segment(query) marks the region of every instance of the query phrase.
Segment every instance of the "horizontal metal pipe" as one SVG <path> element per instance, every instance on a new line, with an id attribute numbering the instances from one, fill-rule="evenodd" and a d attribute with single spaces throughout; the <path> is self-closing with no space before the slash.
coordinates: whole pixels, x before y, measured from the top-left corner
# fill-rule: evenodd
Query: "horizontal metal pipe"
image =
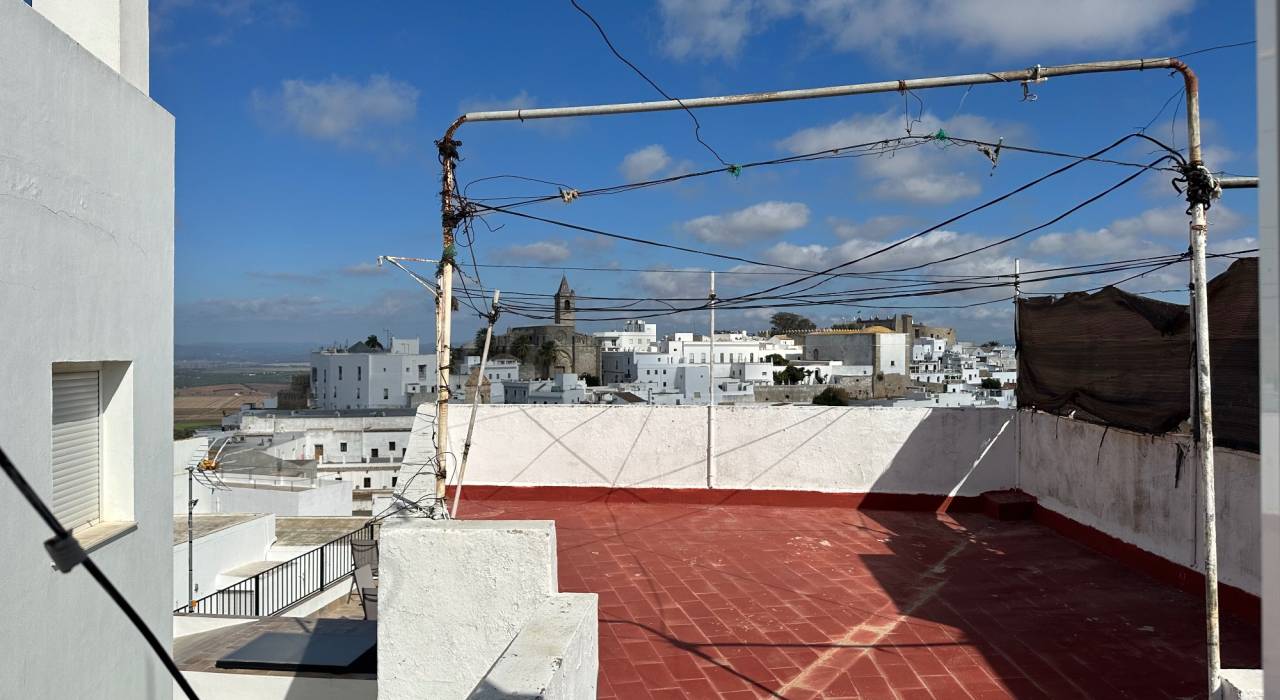
<path id="1" fill-rule="evenodd" d="M 1235 176 L 1230 177 L 1218 177 L 1217 181 L 1220 187 L 1224 189 L 1232 189 L 1251 188 L 1256 189 L 1258 186 L 1259 177 Z"/>
<path id="2" fill-rule="evenodd" d="M 1008 82 L 1036 81 L 1059 76 L 1176 67 L 1174 58 L 1151 58 L 1092 62 L 995 72 L 798 89 L 672 100 L 561 107 L 470 112 L 460 117 L 449 130 L 450 135 L 463 122 L 527 120 L 677 110 L 810 99 L 841 96 Z"/>

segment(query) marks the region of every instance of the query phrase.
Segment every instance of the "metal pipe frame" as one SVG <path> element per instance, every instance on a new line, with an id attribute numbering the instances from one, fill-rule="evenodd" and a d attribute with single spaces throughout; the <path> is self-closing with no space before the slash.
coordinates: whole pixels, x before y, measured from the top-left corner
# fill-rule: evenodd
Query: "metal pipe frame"
<path id="1" fill-rule="evenodd" d="M 466 122 L 513 121 L 654 112 L 754 104 L 1000 83 L 1020 83 L 1027 94 L 1030 86 L 1055 77 L 1168 68 L 1182 74 L 1185 83 L 1189 168 L 1203 168 L 1200 124 L 1198 78 L 1190 68 L 1178 58 L 1164 57 L 1089 62 L 1016 70 L 764 92 L 670 100 L 544 108 L 469 112 L 457 118 L 448 128 L 441 143 L 452 143 L 457 130 Z M 1221 680 L 1218 622 L 1216 523 L 1207 294 L 1193 294 L 1193 319 L 1197 341 L 1196 377 L 1199 400 L 1200 464 L 1204 495 L 1206 594 L 1206 634 L 1209 699 L 1220 698 Z M 447 441 L 448 344 L 452 293 L 451 265 L 443 264 L 440 285 L 443 301 L 437 308 L 437 349 L 445 354 L 437 361 L 440 366 L 437 406 L 437 496 L 443 502 L 446 479 L 443 463 Z M 1193 203 L 1189 211 L 1193 283 L 1195 290 L 1206 290 L 1205 253 L 1208 226 L 1204 203 Z M 453 244 L 454 162 L 442 157 L 442 183 L 443 244 L 446 250 Z"/>

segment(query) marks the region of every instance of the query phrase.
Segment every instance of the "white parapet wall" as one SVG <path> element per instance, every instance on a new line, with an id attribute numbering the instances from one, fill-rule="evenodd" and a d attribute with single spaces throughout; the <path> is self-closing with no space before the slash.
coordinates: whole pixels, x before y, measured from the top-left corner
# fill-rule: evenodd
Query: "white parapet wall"
<path id="1" fill-rule="evenodd" d="M 520 631 L 473 692 L 468 696 L 468 700 L 508 700 L 512 698 L 536 698 L 540 700 L 576 700 L 596 697 L 599 634 L 598 613 L 598 598 L 596 594 L 566 593 L 549 598 Z"/>
<path id="2" fill-rule="evenodd" d="M 1197 455 L 1187 436 L 1154 436 L 1026 410 L 1020 414 L 1021 440 L 1021 489 L 1035 496 L 1041 506 L 1177 564 L 1203 572 L 1203 523 Z M 1220 448 L 1215 451 L 1219 564 L 1221 582 L 1258 596 L 1261 590 L 1259 489 L 1260 467 L 1258 454 Z M 1178 464 L 1179 446 L 1184 451 L 1180 469 Z"/>
<path id="3" fill-rule="evenodd" d="M 807 406 L 723 406 L 714 410 L 713 487 L 721 489 L 796 490 L 857 493 L 871 492 L 970 496 L 1015 485 L 1014 411 L 995 409 L 874 408 Z M 661 488 L 706 488 L 708 483 L 707 410 L 706 406 L 571 406 L 487 405 L 479 408 L 465 483 L 490 485 Z M 423 405 L 398 482 L 406 483 L 430 460 L 432 407 Z M 450 450 L 455 456 L 462 453 L 470 407 L 450 410 Z M 406 495 L 432 486 L 429 473 L 414 480 Z"/>
<path id="4" fill-rule="evenodd" d="M 352 497 L 355 485 L 352 481 L 328 479 L 291 479 L 264 477 L 252 483 L 238 475 L 217 476 L 203 475 L 192 486 L 191 491 L 197 501 L 195 513 L 272 513 L 283 516 L 350 516 L 353 508 Z M 175 515 L 184 514 L 188 489 L 188 474 L 184 471 L 173 475 L 173 506 Z"/>
<path id="5" fill-rule="evenodd" d="M 213 593 L 226 584 L 219 581 L 219 575 L 223 572 L 248 563 L 265 560 L 268 552 L 275 540 L 275 516 L 270 513 L 215 531 L 194 541 L 194 567 L 195 599 L 200 598 Z M 188 545 L 184 542 L 173 545 L 173 610 L 187 604 L 188 582 Z"/>
<path id="6" fill-rule="evenodd" d="M 382 700 L 461 699 L 482 688 L 488 675 L 500 665 L 508 671 L 501 681 L 512 697 L 595 698 L 599 646 L 594 643 L 597 603 L 595 594 L 558 594 L 555 529 L 551 521 L 442 521 L 389 518 L 381 528 L 378 615 L 378 695 Z M 524 658 L 504 657 L 515 644 L 524 650 Z M 556 688 L 555 695 L 537 694 L 549 688 Z M 532 669 L 553 669 L 549 676 Z M 588 616 L 591 632 L 582 630 Z"/>

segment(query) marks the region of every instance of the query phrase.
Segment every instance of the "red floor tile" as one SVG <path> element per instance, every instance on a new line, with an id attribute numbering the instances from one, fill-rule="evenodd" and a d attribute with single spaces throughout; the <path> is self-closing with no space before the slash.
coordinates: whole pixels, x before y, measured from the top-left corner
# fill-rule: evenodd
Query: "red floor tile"
<path id="1" fill-rule="evenodd" d="M 682 698 L 893 698 L 900 700 L 1092 697 L 1144 698 L 1198 696 L 1202 677 L 1202 601 L 1141 575 L 1028 521 L 993 521 L 982 515 L 852 510 L 848 508 L 646 503 L 632 495 L 573 500 L 558 490 L 557 499 L 535 500 L 529 492 L 505 499 L 475 487 L 472 517 L 556 520 L 562 589 L 600 593 L 600 697 L 675 700 Z M 1232 618 L 1223 618 L 1224 666 L 1256 666 L 1259 662 L 1259 630 Z"/>

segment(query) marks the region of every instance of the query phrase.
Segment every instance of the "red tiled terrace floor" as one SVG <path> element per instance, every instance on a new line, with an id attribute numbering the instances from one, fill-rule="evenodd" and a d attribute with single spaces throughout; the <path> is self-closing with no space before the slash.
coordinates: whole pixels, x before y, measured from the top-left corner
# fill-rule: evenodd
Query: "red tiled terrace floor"
<path id="1" fill-rule="evenodd" d="M 1203 696 L 1202 601 L 1149 578 L 1030 521 L 1000 522 L 979 514 L 860 510 L 846 508 L 637 502 L 634 494 L 550 491 L 547 500 L 531 500 L 529 490 L 473 488 L 463 500 L 461 518 L 552 519 L 557 523 L 561 590 L 600 594 L 600 698 L 627 700 L 697 698 L 891 698 L 899 700 L 970 698 L 1190 698 Z M 1223 662 L 1227 668 L 1259 664 L 1259 632 L 1247 622 L 1223 617 Z"/>

